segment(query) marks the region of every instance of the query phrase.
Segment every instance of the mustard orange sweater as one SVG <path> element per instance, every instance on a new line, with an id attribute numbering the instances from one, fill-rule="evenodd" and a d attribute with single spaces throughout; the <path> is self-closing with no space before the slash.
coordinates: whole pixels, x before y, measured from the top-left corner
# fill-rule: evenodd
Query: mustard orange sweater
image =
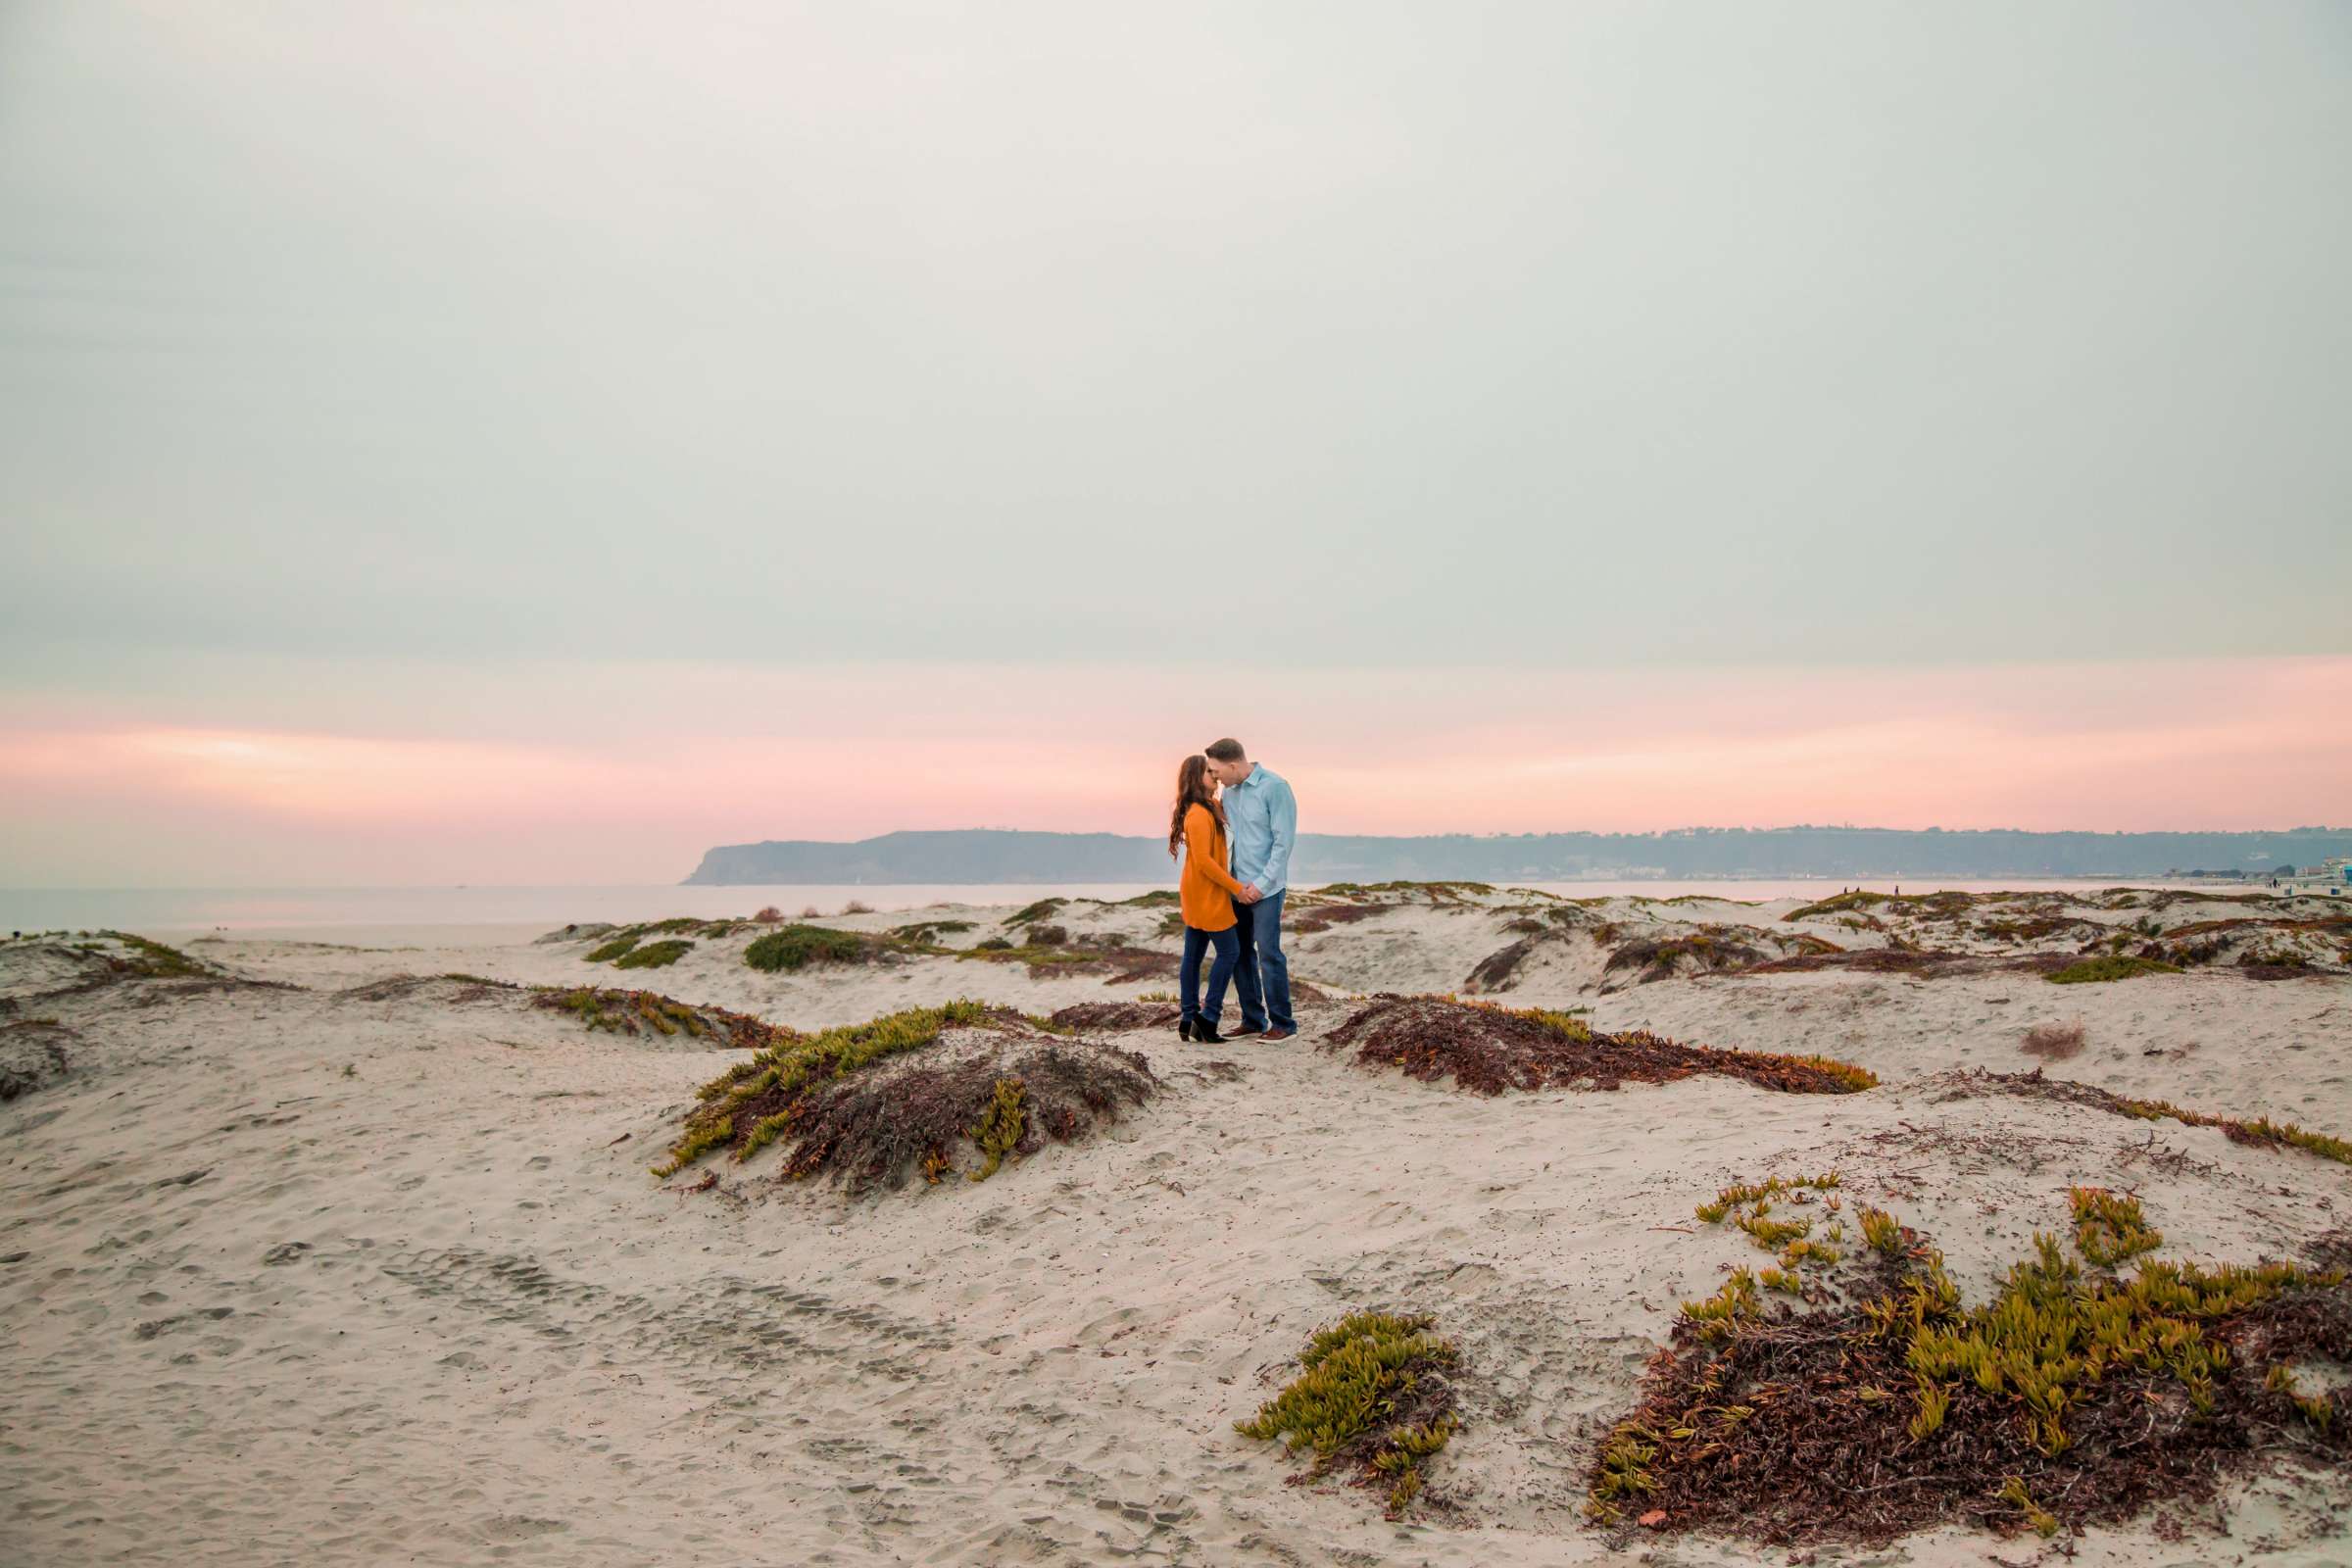
<path id="1" fill-rule="evenodd" d="M 1198 803 L 1188 809 L 1185 820 L 1185 852 L 1180 878 L 1180 906 L 1185 925 L 1207 931 L 1223 931 L 1238 923 L 1230 898 L 1240 892 L 1241 885 L 1227 869 L 1227 837 L 1211 811 Z"/>

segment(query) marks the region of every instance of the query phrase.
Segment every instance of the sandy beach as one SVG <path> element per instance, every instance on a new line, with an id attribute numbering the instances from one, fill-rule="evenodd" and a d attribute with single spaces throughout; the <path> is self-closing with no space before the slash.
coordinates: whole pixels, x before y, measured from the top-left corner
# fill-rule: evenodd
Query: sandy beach
<path id="1" fill-rule="evenodd" d="M 808 1032 L 962 998 L 1030 1015 L 1172 994 L 1175 940 L 1155 903 L 935 909 L 816 921 L 869 939 L 857 958 L 767 973 L 744 961 L 758 922 L 637 935 L 692 943 L 673 963 L 623 971 L 586 958 L 615 935 L 588 927 L 526 944 L 370 947 L 220 937 L 184 943 L 185 965 L 116 939 L 60 935 L 0 944 L 1 1296 L 10 1339 L 0 1402 L 0 1556 L 20 1562 L 1475 1564 L 1826 1562 L 2329 1563 L 2352 1555 L 2352 1490 L 2343 1471 L 2265 1457 L 2231 1468 L 2217 1491 L 2049 1540 L 1956 1523 L 1882 1544 L 1784 1548 L 1587 1519 L 1591 1468 L 1678 1313 L 1760 1254 L 1692 1210 L 1730 1184 L 1836 1170 L 1844 1194 L 1933 1237 L 1963 1294 L 1981 1299 L 2083 1185 L 2135 1195 L 2173 1260 L 2312 1258 L 2343 1236 L 2352 1168 L 2315 1153 L 2038 1093 L 2030 1072 L 2212 1113 L 2352 1133 L 2352 929 L 2327 901 L 2136 891 L 1846 903 L 1595 900 L 1421 884 L 1298 896 L 1292 907 L 1293 973 L 1312 987 L 1295 1041 L 1182 1044 L 1156 1002 L 1040 1037 L 1137 1054 L 1157 1089 L 1078 1139 L 1049 1139 L 989 1176 L 873 1189 L 780 1180 L 781 1149 L 652 1176 L 709 1081 L 745 1057 L 709 1035 L 589 1028 L 530 987 L 635 989 Z M 1486 1096 L 1372 1063 L 1331 1042 L 1377 993 L 1452 994 L 1711 1047 L 1836 1057 L 1879 1080 L 1862 1094 L 1784 1094 L 1721 1075 Z M 1428 1467 L 1431 1504 L 1385 1520 L 1378 1497 L 1336 1479 L 1286 1486 L 1299 1464 L 1234 1431 L 1292 1377 L 1309 1333 L 1362 1308 L 1427 1313 L 1459 1348 L 1459 1431 Z M 2052 983 L 2069 965 L 2125 949 L 2170 952 L 2178 967 L 2104 983 Z"/>

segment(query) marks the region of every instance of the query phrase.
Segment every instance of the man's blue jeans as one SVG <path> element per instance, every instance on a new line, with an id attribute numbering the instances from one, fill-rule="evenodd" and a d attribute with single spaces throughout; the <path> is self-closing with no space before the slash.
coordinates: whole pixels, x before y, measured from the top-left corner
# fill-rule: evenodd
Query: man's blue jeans
<path id="1" fill-rule="evenodd" d="M 1280 921 L 1286 891 L 1267 895 L 1253 905 L 1233 900 L 1241 947 L 1235 976 L 1244 1028 L 1257 1030 L 1273 1027 L 1285 1030 L 1296 1030 L 1286 957 L 1280 948 Z"/>
<path id="2" fill-rule="evenodd" d="M 1186 925 L 1180 970 L 1181 1016 L 1186 1020 L 1205 1019 L 1214 1030 L 1220 1018 L 1228 984 L 1238 958 L 1239 945 L 1234 928 L 1212 932 Z M 1214 954 L 1205 1007 L 1200 1000 L 1200 970 L 1204 953 L 1213 947 Z"/>

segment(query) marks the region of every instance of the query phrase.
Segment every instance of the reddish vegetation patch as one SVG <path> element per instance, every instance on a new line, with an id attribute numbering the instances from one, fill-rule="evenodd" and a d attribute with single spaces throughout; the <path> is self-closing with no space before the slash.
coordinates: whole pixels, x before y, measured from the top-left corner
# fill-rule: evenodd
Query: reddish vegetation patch
<path id="1" fill-rule="evenodd" d="M 1558 936 L 1541 933 L 1512 943 L 1484 958 L 1471 972 L 1466 981 L 1468 988 L 1483 991 L 1497 991 L 1509 989 L 1520 966 L 1545 942 L 1559 940 Z"/>
<path id="2" fill-rule="evenodd" d="M 1703 1073 L 1735 1077 L 1767 1089 L 1794 1093 L 1849 1093 L 1874 1086 L 1877 1079 L 1858 1067 L 1825 1058 L 1790 1056 L 1684 1045 L 1642 1031 L 1595 1035 L 1567 1015 L 1468 1004 L 1439 997 L 1385 994 L 1375 998 L 1325 1038 L 1325 1049 L 1352 1049 L 1363 1065 L 1400 1067 L 1408 1076 L 1432 1083 L 1451 1077 L 1460 1087 L 1491 1096 L 1508 1089 L 1583 1088 L 1612 1090 L 1627 1081 L 1664 1083 Z"/>
<path id="3" fill-rule="evenodd" d="M 1181 1009 L 1173 1004 L 1137 1002 L 1079 1003 L 1059 1008 L 1049 1016 L 1054 1025 L 1075 1031 L 1119 1032 L 1172 1026 L 1181 1016 Z"/>
<path id="4" fill-rule="evenodd" d="M 2214 891 L 2176 889 L 2162 891 L 2140 900 L 2143 889 L 2110 889 L 2108 893 L 2124 895 L 2124 901 L 2110 907 L 2140 907 L 2152 911 L 2161 911 L 2182 904 L 2230 904 L 2252 905 L 2274 902 L 2280 896 L 2261 893 L 2230 894 Z"/>
<path id="5" fill-rule="evenodd" d="M 2047 1023 L 2036 1025 L 2027 1031 L 2021 1041 L 2020 1049 L 2026 1054 L 2046 1060 L 2062 1060 L 2078 1055 L 2085 1047 L 2085 1028 L 2079 1020 L 2066 1023 Z"/>
<path id="6" fill-rule="evenodd" d="M 1312 907 L 1302 912 L 1292 924 L 1293 933 L 1302 935 L 1315 934 L 1337 925 L 1349 924 L 1380 914 L 1389 906 L 1342 904 Z"/>
<path id="7" fill-rule="evenodd" d="M 1874 948 L 1847 952 L 1803 954 L 1759 963 L 1740 972 L 1748 975 L 1824 970 L 1868 973 L 1895 973 L 1926 979 L 1974 976 L 2004 972 L 2051 973 L 2077 960 L 2069 955 L 1980 956 L 1954 952 L 1888 948 Z"/>
<path id="8" fill-rule="evenodd" d="M 1112 957 L 1112 972 L 1104 979 L 1106 985 L 1131 984 L 1153 979 L 1175 978 L 1180 969 L 1180 958 L 1175 955 L 1136 949 L 1122 949 Z"/>
<path id="9" fill-rule="evenodd" d="M 2315 937 L 2323 944 L 2333 942 L 2336 961 L 2352 965 L 2352 915 L 2302 919 L 2244 917 L 2197 922 L 2173 929 L 2133 950 L 2137 956 L 2185 967 L 2213 966 L 2235 951 L 2230 964 L 2242 977 L 2261 980 L 2289 979 L 2332 972 L 2314 961 L 2327 956 L 2304 947 L 2303 938 Z M 2283 947 L 2259 940 L 2272 937 L 2283 939 Z"/>
<path id="10" fill-rule="evenodd" d="M 2239 917 L 2189 923 L 2162 933 L 2167 940 L 2196 935 L 2254 930 L 2342 932 L 2352 935 L 2352 915 L 2301 919 L 2284 918 Z"/>
<path id="11" fill-rule="evenodd" d="M 1610 975 L 1629 968 L 1640 969 L 1639 984 L 1671 978 L 1678 973 L 1713 973 L 1749 967 L 1764 961 L 1764 951 L 1732 936 L 1721 927 L 1701 932 L 1676 936 L 1639 938 L 1619 946 L 1606 960 L 1603 972 Z"/>
<path id="12" fill-rule="evenodd" d="M 1001 1129 L 1010 1140 L 1001 1152 L 1018 1158 L 1032 1153 L 1048 1140 L 1066 1143 L 1083 1138 L 1097 1123 L 1115 1122 L 1123 1108 L 1143 1104 L 1160 1086 L 1143 1055 L 1097 1044 L 1030 1039 L 958 1060 L 918 1060 L 891 1072 L 855 1074 L 802 1095 L 789 1103 L 791 1149 L 781 1169 L 790 1178 L 828 1174 L 855 1194 L 875 1185 L 900 1186 L 916 1167 L 933 1183 L 956 1172 L 952 1152 L 964 1142 L 979 1142 L 999 1103 L 1016 1104 L 1015 1119 Z M 995 1167 L 969 1173 L 977 1180 Z"/>
<path id="13" fill-rule="evenodd" d="M 2204 1336 L 2230 1354 L 2198 1410 L 2181 1382 L 2163 1374 L 2119 1367 L 2080 1391 L 2062 1418 L 2071 1444 L 2054 1457 L 2035 1446 L 2016 1396 L 1987 1394 L 1969 1378 L 1948 1384 L 1948 1406 L 1932 1435 L 1917 1434 L 1917 1381 L 1905 1360 L 1904 1334 L 1884 1331 L 1868 1308 L 1907 1307 L 1899 1266 L 1881 1265 L 1862 1304 L 1740 1324 L 1719 1348 L 1706 1346 L 1686 1317 L 1648 1368 L 1642 1403 L 1617 1432 L 1621 1458 L 1642 1457 L 1642 1488 L 1625 1498 L 1621 1514 L 1654 1530 L 1717 1534 L 1781 1545 L 1838 1540 L 1881 1544 L 1912 1532 L 1957 1522 L 2011 1534 L 2034 1521 L 2006 1490 L 2013 1477 L 2035 1506 L 2052 1510 L 2044 1528 L 2128 1520 L 2158 1501 L 2203 1495 L 2230 1467 L 2265 1450 L 2339 1467 L 2352 1461 L 2351 1400 L 2322 1396 L 2323 1419 L 2299 1413 L 2290 1396 L 2265 1384 L 2270 1367 L 2307 1357 L 2327 1362 L 2352 1356 L 2352 1294 L 2338 1284 L 2311 1284 L 2203 1324 Z"/>
<path id="14" fill-rule="evenodd" d="M 2114 928 L 2101 922 L 2079 916 L 2046 914 L 2016 920 L 1992 920 L 1980 923 L 1976 928 L 1976 935 L 1984 940 L 2022 943 L 2038 942 L 2061 936 L 2078 939 L 2098 940 L 2113 934 Z"/>
<path id="15" fill-rule="evenodd" d="M 954 956 L 962 961 L 1019 962 L 1026 966 L 1032 978 L 1072 977 L 1080 975 L 1102 975 L 1105 984 L 1130 984 L 1174 977 L 1181 964 L 1177 955 L 1109 943 L 1099 946 L 1083 944 L 1050 945 L 1033 942 L 1026 946 L 992 949 L 986 946 L 955 951 Z"/>

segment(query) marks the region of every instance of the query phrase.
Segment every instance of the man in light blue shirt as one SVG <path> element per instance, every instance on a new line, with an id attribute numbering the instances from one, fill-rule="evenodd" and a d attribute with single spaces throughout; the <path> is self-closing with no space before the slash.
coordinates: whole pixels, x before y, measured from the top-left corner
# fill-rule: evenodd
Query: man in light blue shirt
<path id="1" fill-rule="evenodd" d="M 1268 1042 L 1290 1039 L 1297 1033 L 1286 960 L 1280 946 L 1280 920 L 1297 828 L 1297 805 L 1289 783 L 1263 766 L 1252 763 L 1240 743 L 1228 737 L 1204 749 L 1210 768 L 1224 788 L 1222 803 L 1228 821 L 1232 875 L 1244 888 L 1233 900 L 1240 939 L 1235 980 L 1243 1016 L 1239 1035 L 1261 1034 Z"/>

